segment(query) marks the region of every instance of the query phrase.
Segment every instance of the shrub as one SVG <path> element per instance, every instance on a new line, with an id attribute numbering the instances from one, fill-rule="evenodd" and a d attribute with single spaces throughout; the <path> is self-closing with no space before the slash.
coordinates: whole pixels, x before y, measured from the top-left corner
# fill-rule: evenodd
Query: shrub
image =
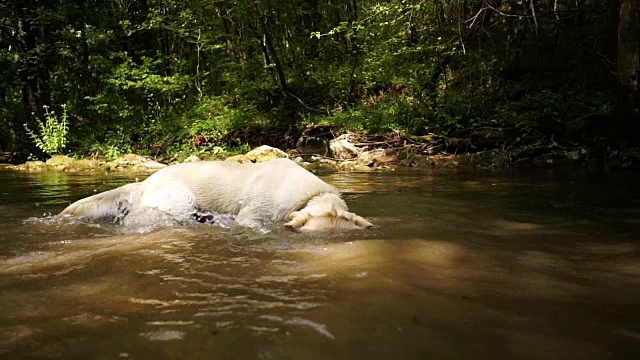
<path id="1" fill-rule="evenodd" d="M 26 123 L 24 125 L 27 133 L 34 142 L 36 146 L 48 155 L 59 154 L 66 146 L 68 130 L 68 123 L 67 119 L 66 106 L 62 104 L 62 115 L 58 118 L 54 111 L 49 111 L 49 106 L 44 106 L 45 114 L 45 121 L 36 118 L 39 132 L 37 133 L 30 129 Z"/>

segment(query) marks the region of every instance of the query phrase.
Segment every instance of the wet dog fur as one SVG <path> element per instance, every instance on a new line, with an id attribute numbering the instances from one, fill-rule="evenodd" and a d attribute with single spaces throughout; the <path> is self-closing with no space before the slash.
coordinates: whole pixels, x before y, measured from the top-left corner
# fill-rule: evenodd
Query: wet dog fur
<path id="1" fill-rule="evenodd" d="M 177 221 L 192 219 L 201 213 L 211 212 L 236 215 L 235 221 L 239 225 L 258 229 L 266 224 L 284 222 L 283 227 L 298 231 L 314 231 L 336 229 L 359 229 L 373 227 L 369 221 L 349 211 L 338 190 L 289 159 L 277 159 L 268 162 L 249 164 L 219 161 L 205 161 L 185 163 L 168 166 L 151 175 L 144 181 L 127 185 L 82 199 L 72 204 L 62 211 L 59 216 L 80 216 L 95 220 L 111 220 L 125 216 L 132 209 L 155 209 L 167 214 Z"/>

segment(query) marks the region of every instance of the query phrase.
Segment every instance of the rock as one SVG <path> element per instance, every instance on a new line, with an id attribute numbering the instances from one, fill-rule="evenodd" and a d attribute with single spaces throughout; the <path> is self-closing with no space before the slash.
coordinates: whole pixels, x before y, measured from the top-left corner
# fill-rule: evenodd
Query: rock
<path id="1" fill-rule="evenodd" d="M 446 168 L 466 170 L 479 169 L 493 170 L 507 167 L 511 161 L 507 153 L 493 150 L 470 154 L 448 155 L 425 155 L 417 154 L 405 160 L 400 161 L 401 164 L 411 167 L 428 168 Z"/>
<path id="2" fill-rule="evenodd" d="M 372 169 L 371 167 L 364 165 L 360 163 L 356 160 L 345 160 L 347 161 L 342 161 L 338 166 L 341 171 L 371 171 Z"/>
<path id="3" fill-rule="evenodd" d="M 339 159 L 352 159 L 358 156 L 359 150 L 356 146 L 349 142 L 348 138 L 348 134 L 344 134 L 330 141 L 329 146 L 332 156 L 333 157 Z"/>
<path id="4" fill-rule="evenodd" d="M 279 158 L 287 158 L 290 156 L 288 154 L 281 150 L 267 145 L 263 145 L 250 151 L 245 154 L 236 155 L 227 158 L 226 161 L 229 161 L 243 163 L 256 163 L 268 161 L 273 160 Z"/>
<path id="5" fill-rule="evenodd" d="M 201 161 L 201 159 L 196 155 L 192 155 L 188 157 L 182 162 L 194 162 Z"/>
<path id="6" fill-rule="evenodd" d="M 263 162 L 273 160 L 279 158 L 289 158 L 288 154 L 281 150 L 267 145 L 263 145 L 248 152 L 244 155 L 252 162 Z"/>
<path id="7" fill-rule="evenodd" d="M 318 137 L 308 136 L 303 136 L 298 140 L 296 144 L 296 148 L 302 156 L 309 155 L 314 155 L 327 156 L 329 152 L 329 143 L 327 139 Z"/>
<path id="8" fill-rule="evenodd" d="M 75 159 L 70 157 L 59 155 L 55 155 L 45 162 L 39 161 L 30 161 L 23 164 L 13 167 L 13 169 L 18 170 L 35 171 L 52 170 L 70 172 L 76 172 L 81 171 L 94 170 L 104 165 L 104 162 L 93 159 Z"/>
<path id="9" fill-rule="evenodd" d="M 62 155 L 54 155 L 44 163 L 48 166 L 52 167 L 65 166 L 72 165 L 76 160 L 70 157 Z"/>
<path id="10" fill-rule="evenodd" d="M 234 156 L 228 157 L 225 161 L 235 162 L 242 163 L 250 163 L 252 162 L 246 155 L 242 154 L 238 155 L 236 155 Z"/>
<path id="11" fill-rule="evenodd" d="M 65 165 L 60 165 L 55 168 L 62 167 L 61 171 L 74 172 L 92 170 L 94 170 L 104 165 L 103 161 L 92 159 L 75 159 L 72 163 Z"/>
<path id="12" fill-rule="evenodd" d="M 40 161 L 29 161 L 25 163 L 11 167 L 11 169 L 17 170 L 32 171 L 42 171 L 46 168 L 46 164 L 44 162 Z"/>
<path id="13" fill-rule="evenodd" d="M 574 160 L 578 160 L 580 157 L 580 151 L 578 150 L 574 150 L 576 151 L 565 152 L 565 156 L 566 155 L 568 159 Z"/>
<path id="14" fill-rule="evenodd" d="M 133 154 L 129 154 L 105 164 L 105 168 L 113 170 L 120 169 L 147 170 L 156 170 L 161 168 L 166 167 L 166 165 L 144 157 L 137 155 Z"/>
<path id="15" fill-rule="evenodd" d="M 334 164 L 323 162 L 315 162 L 313 163 L 307 163 L 302 166 L 309 171 L 317 175 L 326 175 L 334 173 L 338 171 L 338 167 Z"/>
<path id="16" fill-rule="evenodd" d="M 376 167 L 381 165 L 387 163 L 394 161 L 395 159 L 394 157 L 388 154 L 386 150 L 382 149 L 377 149 L 368 151 L 361 153 L 357 159 L 357 162 L 361 165 L 369 167 Z"/>

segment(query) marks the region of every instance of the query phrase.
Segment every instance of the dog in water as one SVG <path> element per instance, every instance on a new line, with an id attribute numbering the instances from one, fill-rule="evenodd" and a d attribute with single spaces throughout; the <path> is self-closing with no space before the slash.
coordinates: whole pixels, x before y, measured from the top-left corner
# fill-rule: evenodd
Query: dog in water
<path id="1" fill-rule="evenodd" d="M 126 216 L 131 209 L 143 210 L 150 209 L 158 210 L 178 221 L 187 221 L 207 213 L 234 214 L 237 225 L 258 229 L 266 224 L 286 221 L 284 227 L 298 231 L 308 231 L 338 229 L 360 229 L 373 227 L 369 221 L 349 211 L 338 190 L 288 159 L 278 159 L 267 162 L 247 164 L 219 161 L 205 161 L 176 164 L 162 169 L 141 182 L 133 183 L 79 200 L 62 211 L 59 216 L 69 215 L 85 217 L 94 220 L 112 221 Z"/>

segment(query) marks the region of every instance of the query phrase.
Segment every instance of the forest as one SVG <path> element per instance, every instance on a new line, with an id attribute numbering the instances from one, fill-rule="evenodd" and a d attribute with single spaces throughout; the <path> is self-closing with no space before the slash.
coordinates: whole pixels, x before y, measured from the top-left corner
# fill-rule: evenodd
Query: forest
<path id="1" fill-rule="evenodd" d="M 397 137 L 417 141 L 437 138 L 450 152 L 531 146 L 635 146 L 640 125 L 640 7 L 639 0 L 329 0 L 4 0 L 0 6 L 0 151 L 22 153 L 41 158 L 57 153 L 114 158 L 129 153 L 156 156 L 227 152 L 263 144 L 291 149 L 305 129 L 323 126 L 336 134 L 347 131 L 384 142 Z"/>

